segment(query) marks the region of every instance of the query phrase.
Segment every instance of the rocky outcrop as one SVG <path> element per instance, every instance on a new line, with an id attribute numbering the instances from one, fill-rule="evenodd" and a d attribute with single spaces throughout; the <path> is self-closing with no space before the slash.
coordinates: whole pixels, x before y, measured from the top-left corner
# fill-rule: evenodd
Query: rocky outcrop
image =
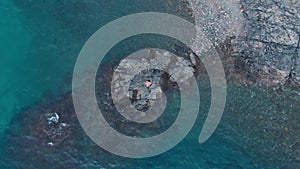
<path id="1" fill-rule="evenodd" d="M 231 56 L 235 63 L 234 67 L 241 72 L 243 71 L 255 78 L 255 83 L 270 85 L 283 85 L 289 82 L 300 85 L 299 59 L 300 57 L 299 52 L 300 48 L 299 44 L 300 28 L 300 2 L 284 0 L 282 1 L 274 0 L 264 1 L 266 0 L 252 1 L 247 0 L 235 1 L 218 1 L 210 0 L 204 1 L 190 0 L 192 9 L 194 10 L 194 14 L 196 25 L 201 26 L 206 34 L 213 43 L 217 46 L 227 38 L 231 38 L 232 51 Z M 201 13 L 203 10 L 208 12 Z"/>
<path id="2" fill-rule="evenodd" d="M 148 48 L 148 49 L 141 50 L 136 52 L 122 60 L 115 70 L 113 76 L 111 85 L 112 97 L 115 105 L 119 112 L 130 112 L 127 116 L 133 116 L 129 119 L 136 119 L 147 118 L 154 120 L 164 111 L 167 99 L 162 88 L 165 89 L 168 85 L 169 82 L 178 88 L 178 84 L 181 88 L 184 85 L 189 88 L 189 82 L 194 76 L 195 71 L 190 60 L 178 56 L 165 50 Z M 128 105 L 132 104 L 138 112 L 130 108 L 128 109 Z M 130 98 L 130 101 L 127 99 Z"/>
<path id="3" fill-rule="evenodd" d="M 239 57 L 243 58 L 245 65 L 245 69 L 258 76 L 258 82 L 263 84 L 272 85 L 282 85 L 290 81 L 300 84 L 298 80 L 300 75 L 297 71 L 298 67 L 296 63 L 299 57 L 300 16 L 299 14 L 300 10 L 299 5 L 292 2 L 286 1 L 256 1 L 255 3 L 248 1 L 241 1 L 241 6 L 245 20 L 245 30 L 246 34 L 243 36 L 237 36 L 234 40 L 233 46 L 234 46 L 235 57 Z"/>

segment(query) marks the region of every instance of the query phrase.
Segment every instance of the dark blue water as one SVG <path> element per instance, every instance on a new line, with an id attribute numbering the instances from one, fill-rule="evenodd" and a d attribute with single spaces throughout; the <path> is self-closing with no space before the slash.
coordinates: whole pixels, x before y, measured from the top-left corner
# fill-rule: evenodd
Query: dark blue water
<path id="1" fill-rule="evenodd" d="M 58 0 L 48 1 L 38 0 L 34 1 L 26 0 L 2 0 L 0 4 L 0 36 L 1 42 L 0 49 L 1 53 L 0 72 L 1 77 L 0 86 L 0 109 L 1 113 L 0 124 L 1 136 L 5 138 L 4 130 L 10 130 L 15 123 L 9 125 L 12 117 L 16 114 L 21 112 L 28 107 L 34 107 L 38 103 L 48 102 L 50 97 L 52 101 L 59 100 L 62 95 L 69 92 L 71 87 L 70 79 L 77 56 L 86 40 L 99 28 L 109 22 L 122 16 L 134 13 L 150 11 L 166 12 L 178 15 L 191 20 L 185 10 L 179 10 L 187 4 L 178 2 L 161 0 L 154 1 L 150 0 Z M 276 158 L 290 158 L 279 153 L 269 154 L 275 158 L 268 158 L 268 152 L 256 142 L 250 140 L 256 135 L 250 132 L 251 126 L 255 127 L 254 117 L 249 118 L 250 124 L 243 125 L 248 115 L 262 113 L 263 117 L 270 119 L 268 112 L 272 113 L 285 111 L 296 112 L 300 108 L 296 106 L 286 109 L 299 101 L 299 95 L 289 91 L 279 94 L 268 88 L 243 88 L 233 85 L 229 87 L 228 102 L 225 109 L 224 118 L 216 132 L 210 140 L 202 145 L 197 143 L 205 113 L 209 107 L 209 86 L 204 82 L 200 93 L 203 100 L 198 123 L 184 140 L 172 150 L 155 157 L 144 159 L 128 159 L 105 154 L 107 159 L 103 161 L 103 168 L 167 168 L 240 169 L 265 168 L 276 168 Z M 47 161 L 31 162 L 29 157 L 24 158 L 20 157 L 11 142 L 4 142 L 0 148 L 10 149 L 10 156 L 0 156 L 0 168 L 40 168 L 65 168 L 63 164 L 59 165 L 60 162 L 66 155 L 58 150 L 52 154 L 57 154 L 48 158 Z M 102 154 L 90 154 L 82 163 L 78 162 L 74 168 L 92 168 L 93 159 Z M 82 145 L 82 154 L 89 152 Z M 266 150 L 271 150 L 273 146 L 269 146 Z M 277 107 L 274 102 L 282 105 Z M 239 120 L 244 121 L 239 124 Z M 266 136 L 268 140 L 272 139 Z M 23 139 L 18 141 L 22 143 Z M 53 160 L 54 156 L 58 158 Z"/>

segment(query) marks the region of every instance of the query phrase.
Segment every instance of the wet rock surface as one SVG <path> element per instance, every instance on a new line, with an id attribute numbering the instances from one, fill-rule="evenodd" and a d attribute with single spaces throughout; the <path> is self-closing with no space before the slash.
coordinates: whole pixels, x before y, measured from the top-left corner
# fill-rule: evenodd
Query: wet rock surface
<path id="1" fill-rule="evenodd" d="M 162 91 L 160 87 L 159 86 L 159 82 L 161 81 L 161 77 L 163 73 L 162 71 L 158 70 L 147 70 L 143 71 L 133 79 L 129 87 L 129 97 L 131 101 L 131 102 L 135 107 L 136 109 L 140 111 L 144 111 L 148 110 L 151 105 L 150 100 L 154 100 L 158 99 L 157 93 L 158 94 L 162 92 Z M 143 84 L 145 85 L 140 85 Z"/>

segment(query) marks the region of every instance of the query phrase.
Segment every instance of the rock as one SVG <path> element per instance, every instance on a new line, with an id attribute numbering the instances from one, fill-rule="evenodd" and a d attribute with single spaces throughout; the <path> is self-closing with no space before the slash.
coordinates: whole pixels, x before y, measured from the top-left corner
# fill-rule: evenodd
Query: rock
<path id="1" fill-rule="evenodd" d="M 52 142 L 48 142 L 47 145 L 52 146 L 54 146 L 54 143 Z"/>
<path id="2" fill-rule="evenodd" d="M 169 74 L 169 81 L 175 82 L 186 85 L 189 85 L 189 81 L 194 75 L 195 70 L 193 69 L 191 61 L 162 50 L 150 49 L 139 51 L 139 52 L 122 60 L 119 65 L 115 70 L 112 82 L 112 91 L 114 91 L 113 96 L 115 103 L 126 103 L 125 99 L 130 98 L 131 104 L 133 104 L 137 110 L 141 111 L 145 111 L 149 109 L 153 102 L 160 101 L 158 98 L 162 99 L 162 97 L 158 97 L 162 91 L 159 85 L 166 85 L 167 80 L 162 78 L 164 74 L 167 74 L 162 70 L 167 70 Z M 151 86 L 146 86 L 144 82 L 151 81 Z M 139 57 L 143 55 L 143 58 Z"/>
<path id="3" fill-rule="evenodd" d="M 49 125 L 53 123 L 56 123 L 54 124 L 58 123 L 59 119 L 59 114 L 58 116 L 57 112 L 55 112 L 49 115 L 51 116 L 46 119 L 48 119 L 48 123 Z"/>
<path id="4" fill-rule="evenodd" d="M 161 88 L 159 87 L 157 88 L 156 89 L 151 91 L 149 95 L 149 99 L 154 100 L 158 99 L 157 98 L 157 95 L 162 92 Z"/>
<path id="5" fill-rule="evenodd" d="M 217 1 L 207 0 L 188 0 L 190 7 L 193 11 L 193 15 L 195 19 L 196 26 L 200 28 L 204 33 L 205 35 L 212 43 L 217 45 L 225 40 L 227 36 L 235 35 L 240 32 L 243 21 L 242 13 L 240 12 L 239 5 L 237 1 L 231 0 L 221 0 Z M 199 39 L 198 45 L 204 42 Z"/>
<path id="6" fill-rule="evenodd" d="M 300 2 L 284 0 L 280 1 L 276 0 L 268 1 L 262 0 L 254 1 L 242 0 L 238 3 L 231 1 L 222 2 L 210 1 L 189 0 L 195 17 L 196 24 L 202 28 L 205 34 L 214 45 L 217 46 L 224 42 L 227 37 L 231 38 L 231 43 L 233 52 L 231 57 L 233 57 L 235 64 L 235 68 L 242 72 L 246 72 L 255 79 L 255 83 L 270 85 L 283 85 L 290 81 L 299 84 L 299 52 L 300 48 L 299 44 L 300 30 Z M 200 40 L 197 40 L 194 47 L 201 52 L 205 47 Z"/>
<path id="7" fill-rule="evenodd" d="M 189 55 L 191 62 L 193 66 L 196 65 L 196 57 L 197 57 L 192 51 Z"/>
<path id="8" fill-rule="evenodd" d="M 298 54 L 296 58 L 295 59 L 295 65 L 293 70 L 294 72 L 294 82 L 298 84 L 299 86 L 300 84 L 300 49 L 298 49 Z"/>
<path id="9" fill-rule="evenodd" d="M 257 76 L 257 82 L 267 85 L 283 85 L 290 79 L 290 75 L 294 65 L 294 57 L 298 57 L 297 51 L 299 47 L 299 37 L 300 27 L 299 23 L 300 19 L 297 10 L 293 6 L 286 4 L 288 3 L 273 1 L 256 1 L 254 4 L 247 1 L 240 1 L 245 11 L 244 16 L 246 20 L 245 25 L 245 36 L 236 37 L 233 41 L 234 52 L 237 58 L 241 57 L 244 62 L 244 69 Z"/>

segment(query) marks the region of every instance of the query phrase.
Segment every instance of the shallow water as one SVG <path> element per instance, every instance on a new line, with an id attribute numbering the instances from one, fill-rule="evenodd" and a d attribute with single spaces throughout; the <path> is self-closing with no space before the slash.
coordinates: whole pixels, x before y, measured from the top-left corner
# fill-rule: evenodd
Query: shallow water
<path id="1" fill-rule="evenodd" d="M 98 29 L 105 24 L 122 16 L 138 12 L 157 11 L 178 14 L 178 10 L 170 7 L 169 1 L 156 1 L 146 0 L 142 3 L 138 0 L 114 0 L 93 1 L 73 0 L 44 1 L 14 0 L 2 0 L 0 4 L 0 14 L 1 18 L 0 35 L 1 42 L 0 49 L 1 53 L 0 72 L 1 77 L 0 86 L 0 130 L 14 130 L 21 119 L 17 117 L 13 123 L 9 125 L 11 118 L 17 113 L 21 113 L 27 106 L 34 108 L 37 103 L 48 104 L 57 100 L 64 94 L 70 90 L 70 76 L 80 49 L 87 39 Z M 103 168 L 203 168 L 203 169 L 220 168 L 228 169 L 277 168 L 276 158 L 292 159 L 296 156 L 278 152 L 275 146 L 260 147 L 260 142 L 256 139 L 264 139 L 273 144 L 272 137 L 266 134 L 260 136 L 256 133 L 274 129 L 271 125 L 285 118 L 290 119 L 300 108 L 295 104 L 300 101 L 299 94 L 288 89 L 283 92 L 265 87 L 258 87 L 249 88 L 233 85 L 228 88 L 228 100 L 222 121 L 214 136 L 207 142 L 201 145 L 197 142 L 204 117 L 202 113 L 197 124 L 190 134 L 178 146 L 164 154 L 155 157 L 144 159 L 128 159 L 105 154 L 106 159 L 103 163 Z M 0 168 L 64 168 L 64 163 L 59 164 L 60 158 L 52 160 L 55 157 L 70 158 L 66 155 L 69 150 L 65 152 L 55 151 L 41 159 L 54 161 L 38 161 L 36 157 L 33 163 L 24 156 L 23 151 L 14 149 L 13 142 L 5 141 L 7 145 L 2 145 L 6 150 L 0 160 Z M 82 148 L 82 154 L 86 153 L 91 160 L 90 165 L 87 161 L 72 163 L 76 168 L 91 168 L 93 161 L 99 154 L 89 154 L 89 150 L 92 146 L 87 145 L 86 149 L 81 145 L 88 141 L 80 137 L 79 143 Z M 209 106 L 210 90 L 207 84 L 203 81 L 203 85 L 200 89 L 202 107 L 200 113 L 207 112 Z M 270 160 L 265 153 L 274 148 L 274 154 L 270 155 Z M 255 134 L 250 132 L 251 127 L 255 128 L 256 125 L 258 129 Z M 285 121 L 279 124 L 295 125 L 291 118 L 291 123 Z M 19 139 L 18 144 L 22 145 L 26 141 Z M 260 119 L 263 123 L 255 123 L 256 118 Z M 299 167 L 299 161 L 294 160 L 295 165 Z M 12 132 L 7 132 L 9 137 Z M 274 143 L 279 138 L 274 138 Z M 179 6 L 174 2 L 173 6 Z M 299 129 L 298 125 L 293 127 Z"/>
<path id="2" fill-rule="evenodd" d="M 1 119 L 0 124 L 1 132 L 5 128 L 14 114 L 27 106 L 32 104 L 48 91 L 56 93 L 67 73 L 72 71 L 72 64 L 76 56 L 70 57 L 61 53 L 57 46 L 51 42 L 51 38 L 60 37 L 63 33 L 55 31 L 60 29 L 58 23 L 56 23 L 55 18 L 47 17 L 47 22 L 51 22 L 51 24 L 47 24 L 47 28 L 45 29 L 41 27 L 40 22 L 34 22 L 40 18 L 34 18 L 26 16 L 26 7 L 20 8 L 13 2 L 8 0 L 0 1 L 1 11 L 1 25 L 0 29 L 1 43 L 1 60 L 0 72 L 2 79 L 0 82 L 0 101 Z M 52 30 L 55 34 L 51 32 Z"/>
<path id="3" fill-rule="evenodd" d="M 167 7 L 166 3 L 162 3 L 158 1 L 147 1 L 143 3 L 138 1 L 55 1 L 55 2 L 12 0 L 2 0 L 0 5 L 1 23 L 0 31 L 1 43 L 0 47 L 1 51 L 0 73 L 2 78 L 0 82 L 0 108 L 1 112 L 0 131 L 5 128 L 14 114 L 23 108 L 35 102 L 48 91 L 53 94 L 57 94 L 64 84 L 67 75 L 72 73 L 74 64 L 82 46 L 89 37 L 98 29 L 105 24 L 122 16 L 138 12 L 149 11 L 174 12 L 177 10 Z"/>
<path id="4" fill-rule="evenodd" d="M 1 79 L 0 84 L 0 109 L 1 113 L 0 124 L 0 130 L 2 131 L 9 122 L 11 117 L 14 113 L 16 107 L 20 104 L 20 100 L 16 96 L 16 92 L 22 90 L 25 82 L 18 83 L 18 79 L 16 77 L 20 77 L 21 73 L 18 69 L 18 67 L 22 66 L 25 60 L 26 64 L 26 55 L 24 51 L 28 48 L 30 44 L 31 38 L 30 34 L 24 29 L 20 20 L 20 15 L 18 12 L 16 7 L 9 1 L 1 1 L 0 4 L 1 8 L 0 12 L 1 18 L 0 25 L 0 34 L 1 42 L 0 49 L 1 53 L 0 72 Z"/>

